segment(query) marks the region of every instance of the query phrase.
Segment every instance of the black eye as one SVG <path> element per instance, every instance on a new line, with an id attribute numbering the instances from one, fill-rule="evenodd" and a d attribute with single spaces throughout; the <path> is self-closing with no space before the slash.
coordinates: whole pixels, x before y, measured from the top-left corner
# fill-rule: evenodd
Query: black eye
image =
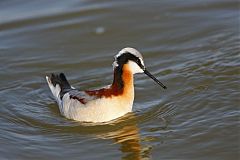
<path id="1" fill-rule="evenodd" d="M 137 60 L 138 65 L 142 65 L 140 59 Z"/>
<path id="2" fill-rule="evenodd" d="M 137 59 L 137 63 L 140 67 L 141 68 L 143 69 L 144 67 L 142 64 L 140 59 Z"/>

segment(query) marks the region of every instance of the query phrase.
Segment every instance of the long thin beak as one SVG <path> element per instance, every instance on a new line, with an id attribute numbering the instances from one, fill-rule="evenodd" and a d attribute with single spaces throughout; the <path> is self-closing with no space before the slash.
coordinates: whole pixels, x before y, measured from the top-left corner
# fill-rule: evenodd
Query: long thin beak
<path id="1" fill-rule="evenodd" d="M 168 88 L 164 85 L 158 80 L 148 71 L 145 69 L 144 68 L 144 73 L 150 77 L 152 79 L 158 84 L 165 89 L 166 89 Z"/>

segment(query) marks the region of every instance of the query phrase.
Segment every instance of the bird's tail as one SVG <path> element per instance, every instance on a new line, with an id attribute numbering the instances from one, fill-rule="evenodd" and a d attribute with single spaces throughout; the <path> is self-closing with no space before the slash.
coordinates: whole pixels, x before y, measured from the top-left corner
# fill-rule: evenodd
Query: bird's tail
<path id="1" fill-rule="evenodd" d="M 71 86 L 67 80 L 64 74 L 62 73 L 58 74 L 51 74 L 50 76 L 46 76 L 46 79 L 48 83 L 50 89 L 52 93 L 58 102 L 60 102 L 65 93 L 72 89 Z"/>

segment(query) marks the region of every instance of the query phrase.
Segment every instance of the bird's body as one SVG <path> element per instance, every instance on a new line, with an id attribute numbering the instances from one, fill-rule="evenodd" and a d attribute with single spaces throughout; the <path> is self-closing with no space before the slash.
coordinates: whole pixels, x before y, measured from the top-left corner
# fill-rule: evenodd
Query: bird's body
<path id="1" fill-rule="evenodd" d="M 104 122 L 112 120 L 122 116 L 129 112 L 131 113 L 134 99 L 134 80 L 133 75 L 136 73 L 145 73 L 150 76 L 152 76 L 146 69 L 144 66 L 142 57 L 140 53 L 136 50 L 132 48 L 125 48 L 115 56 L 115 60 L 113 64 L 114 68 L 114 79 L 112 84 L 104 88 L 96 90 L 91 90 L 81 91 L 77 90 L 70 85 L 63 73 L 58 75 L 52 74 L 50 77 L 46 76 L 47 81 L 50 88 L 55 98 L 58 103 L 59 108 L 62 115 L 70 119 L 87 122 Z M 153 80 L 157 81 L 156 79 Z"/>

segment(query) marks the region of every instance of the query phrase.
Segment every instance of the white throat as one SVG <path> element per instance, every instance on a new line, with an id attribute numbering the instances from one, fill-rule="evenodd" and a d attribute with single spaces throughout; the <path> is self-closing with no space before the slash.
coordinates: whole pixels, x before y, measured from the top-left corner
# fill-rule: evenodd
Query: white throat
<path id="1" fill-rule="evenodd" d="M 140 68 L 138 64 L 130 60 L 129 62 L 128 60 L 128 63 L 129 67 L 133 74 L 139 73 L 143 73 L 144 71 Z"/>

